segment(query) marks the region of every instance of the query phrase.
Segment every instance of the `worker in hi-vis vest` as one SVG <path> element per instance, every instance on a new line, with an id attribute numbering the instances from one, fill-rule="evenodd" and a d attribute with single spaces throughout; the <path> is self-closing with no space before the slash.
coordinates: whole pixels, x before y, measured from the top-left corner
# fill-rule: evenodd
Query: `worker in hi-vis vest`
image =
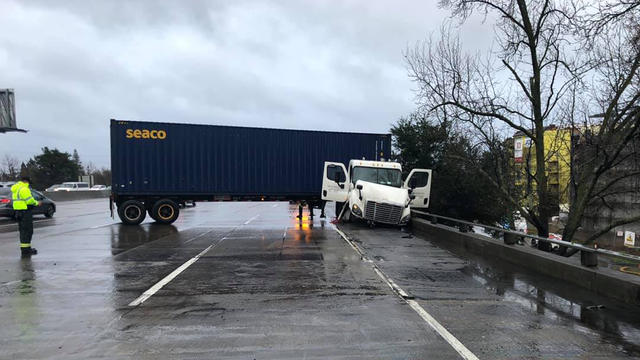
<path id="1" fill-rule="evenodd" d="M 32 206 L 39 206 L 39 202 L 34 199 L 29 187 L 31 180 L 27 177 L 22 177 L 20 181 L 15 184 L 11 187 L 13 208 L 15 213 L 15 215 L 19 222 L 20 244 L 21 253 L 23 257 L 28 257 L 37 254 L 37 250 L 31 247 L 31 240 L 33 233 L 33 223 Z"/>

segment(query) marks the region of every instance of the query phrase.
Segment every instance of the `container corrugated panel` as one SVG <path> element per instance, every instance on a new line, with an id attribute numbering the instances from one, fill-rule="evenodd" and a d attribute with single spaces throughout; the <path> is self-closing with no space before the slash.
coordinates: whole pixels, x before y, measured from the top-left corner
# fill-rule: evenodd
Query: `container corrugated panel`
<path id="1" fill-rule="evenodd" d="M 389 134 L 370 134 L 221 126 L 111 120 L 111 133 L 112 190 L 115 194 L 128 195 L 183 195 L 300 197 L 320 195 L 324 161 L 335 161 L 347 164 L 350 159 L 379 159 L 388 157 L 391 151 L 391 138 Z"/>

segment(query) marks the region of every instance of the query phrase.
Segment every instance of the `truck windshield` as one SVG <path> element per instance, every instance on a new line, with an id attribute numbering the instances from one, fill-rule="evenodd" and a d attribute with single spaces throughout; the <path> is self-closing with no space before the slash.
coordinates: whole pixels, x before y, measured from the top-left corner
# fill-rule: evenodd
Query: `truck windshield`
<path id="1" fill-rule="evenodd" d="M 354 185 L 359 180 L 390 186 L 397 187 L 402 187 L 401 174 L 400 170 L 396 169 L 375 168 L 367 167 L 354 167 L 351 176 L 351 180 Z"/>

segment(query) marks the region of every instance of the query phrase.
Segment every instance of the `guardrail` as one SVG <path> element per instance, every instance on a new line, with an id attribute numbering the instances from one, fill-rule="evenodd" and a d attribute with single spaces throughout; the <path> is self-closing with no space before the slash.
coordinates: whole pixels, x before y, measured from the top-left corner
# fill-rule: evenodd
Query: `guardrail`
<path id="1" fill-rule="evenodd" d="M 516 245 L 519 239 L 523 240 L 527 238 L 534 239 L 538 241 L 544 241 L 580 251 L 581 257 L 581 265 L 589 267 L 595 267 L 598 263 L 598 255 L 640 262 L 640 256 L 637 256 L 614 251 L 592 247 L 576 243 L 542 237 L 505 229 L 499 227 L 481 224 L 453 218 L 416 210 L 412 210 L 412 213 L 424 218 L 429 218 L 433 224 L 437 224 L 439 219 L 470 226 L 479 226 L 484 228 L 493 230 L 499 233 L 503 234 L 504 243 L 508 245 Z M 459 227 L 459 231 L 465 232 L 468 230 L 463 227 Z"/>

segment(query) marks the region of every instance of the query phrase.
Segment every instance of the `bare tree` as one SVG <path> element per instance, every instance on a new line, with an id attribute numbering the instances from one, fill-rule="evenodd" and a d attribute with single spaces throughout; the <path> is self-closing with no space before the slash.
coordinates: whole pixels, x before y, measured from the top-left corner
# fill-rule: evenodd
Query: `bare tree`
<path id="1" fill-rule="evenodd" d="M 85 175 L 93 175 L 94 173 L 98 171 L 98 170 L 95 165 L 91 162 L 89 161 L 84 167 L 84 171 Z"/>
<path id="2" fill-rule="evenodd" d="M 619 186 L 640 175 L 640 167 L 627 165 L 631 162 L 638 161 L 640 141 L 640 1 L 618 0 L 616 1 L 604 1 L 589 10 L 579 23 L 579 28 L 586 35 L 584 45 L 593 69 L 581 90 L 584 111 L 570 114 L 572 119 L 580 123 L 574 126 L 583 130 L 578 143 L 580 147 L 576 154 L 576 163 L 573 170 L 571 185 L 573 196 L 568 220 L 563 233 L 563 239 L 572 239 L 588 206 L 598 203 L 605 205 L 612 199 L 634 190 L 628 186 Z M 632 214 L 625 218 L 619 218 L 592 234 L 585 242 L 589 243 L 617 226 L 640 220 L 639 214 Z"/>
<path id="3" fill-rule="evenodd" d="M 430 111 L 446 111 L 449 117 L 467 126 L 488 144 L 496 143 L 494 136 L 516 131 L 531 139 L 533 146 L 535 166 L 526 173 L 533 183 L 532 191 L 536 199 L 534 206 L 523 207 L 521 201 L 506 190 L 505 184 L 495 183 L 500 192 L 508 201 L 521 210 L 522 215 L 535 226 L 541 236 L 548 236 L 548 222 L 552 209 L 545 164 L 544 136 L 546 125 L 558 122 L 558 106 L 584 69 L 576 64 L 576 60 L 567 56 L 564 50 L 570 48 L 573 41 L 571 24 L 578 10 L 572 6 L 560 5 L 553 1 L 498 0 L 494 1 L 478 0 L 442 0 L 441 5 L 452 10 L 453 16 L 464 20 L 476 12 L 496 18 L 495 26 L 497 49 L 492 50 L 485 56 L 463 54 L 460 43 L 450 27 L 445 27 L 439 41 L 430 40 L 407 52 L 405 56 L 411 77 L 419 86 L 417 96 L 420 104 Z"/>
<path id="4" fill-rule="evenodd" d="M 0 175 L 2 175 L 3 180 L 8 181 L 12 181 L 17 180 L 20 175 L 20 161 L 12 155 L 5 154 L 2 160 L 2 168 L 0 171 Z"/>

